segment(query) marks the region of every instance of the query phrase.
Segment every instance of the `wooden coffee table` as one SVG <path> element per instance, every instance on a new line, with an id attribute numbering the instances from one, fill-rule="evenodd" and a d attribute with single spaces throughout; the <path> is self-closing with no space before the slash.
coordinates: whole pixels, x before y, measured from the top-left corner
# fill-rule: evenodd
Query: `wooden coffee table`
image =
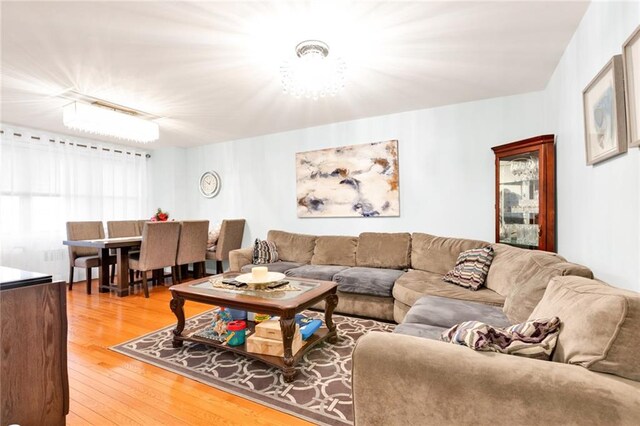
<path id="1" fill-rule="evenodd" d="M 338 302 L 336 282 L 287 277 L 292 286 L 299 287 L 299 291 L 264 292 L 245 289 L 233 290 L 214 288 L 208 279 L 232 278 L 240 274 L 234 273 L 226 273 L 170 287 L 172 294 L 170 307 L 177 318 L 177 325 L 173 332 L 173 347 L 181 347 L 184 341 L 200 343 L 242 354 L 257 359 L 282 370 L 286 382 L 292 382 L 297 372 L 294 367 L 308 350 L 324 340 L 334 344 L 337 340 L 336 327 L 332 320 L 332 314 Z M 194 335 L 208 325 L 195 329 L 184 331 L 185 323 L 184 306 L 185 300 L 242 310 L 263 313 L 280 317 L 280 325 L 283 337 L 284 356 L 280 357 L 247 352 L 245 344 L 238 346 L 223 345 L 221 342 Z M 325 325 L 306 340 L 305 344 L 296 354 L 292 354 L 292 344 L 296 328 L 295 315 L 323 300 L 325 301 Z M 253 332 L 255 325 L 252 321 L 247 321 L 247 328 Z"/>

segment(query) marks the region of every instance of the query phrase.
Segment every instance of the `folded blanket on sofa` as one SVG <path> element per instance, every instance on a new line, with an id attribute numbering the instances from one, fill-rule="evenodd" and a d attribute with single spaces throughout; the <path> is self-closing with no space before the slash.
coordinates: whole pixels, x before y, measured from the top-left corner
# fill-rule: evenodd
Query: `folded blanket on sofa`
<path id="1" fill-rule="evenodd" d="M 541 319 L 531 320 L 505 328 L 494 327 L 485 323 L 477 321 L 468 321 L 455 325 L 441 334 L 441 339 L 446 342 L 465 346 L 478 351 L 489 351 L 515 355 L 538 359 L 549 360 L 556 344 L 561 322 L 557 316 L 549 319 Z"/>

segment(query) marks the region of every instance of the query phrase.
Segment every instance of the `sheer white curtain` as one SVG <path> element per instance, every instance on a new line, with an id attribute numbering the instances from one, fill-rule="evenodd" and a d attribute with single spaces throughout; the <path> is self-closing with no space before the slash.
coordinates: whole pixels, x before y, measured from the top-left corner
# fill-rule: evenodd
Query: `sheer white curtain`
<path id="1" fill-rule="evenodd" d="M 109 145 L 87 139 L 72 138 L 40 131 L 1 125 L 3 132 L 0 136 L 0 265 L 52 274 L 55 279 L 67 279 L 68 267 L 68 248 L 61 243 L 66 237 L 66 221 L 102 220 L 106 226 L 106 220 L 139 219 L 150 217 L 147 202 L 147 164 L 146 153 L 129 148 Z M 82 279 L 82 272 L 75 277 Z"/>

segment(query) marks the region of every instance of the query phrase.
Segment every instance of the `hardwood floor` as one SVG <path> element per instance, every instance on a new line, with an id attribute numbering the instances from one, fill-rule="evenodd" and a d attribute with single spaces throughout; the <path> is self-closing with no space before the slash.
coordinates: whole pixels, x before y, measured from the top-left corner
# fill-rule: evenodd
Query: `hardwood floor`
<path id="1" fill-rule="evenodd" d="M 154 425 L 158 424 L 175 425 L 221 424 L 226 425 L 306 425 L 310 423 L 253 402 L 111 351 L 107 348 L 176 322 L 169 308 L 170 293 L 167 287 L 150 287 L 150 299 L 145 299 L 139 286 L 129 297 L 119 298 L 112 294 L 97 292 L 97 281 L 94 281 L 92 294 L 87 296 L 84 285 L 74 285 L 73 291 L 67 292 L 68 332 L 68 365 L 70 389 L 70 412 L 67 418 L 67 425 L 127 425 L 131 424 Z M 211 308 L 211 306 L 187 302 L 184 307 L 187 318 Z"/>

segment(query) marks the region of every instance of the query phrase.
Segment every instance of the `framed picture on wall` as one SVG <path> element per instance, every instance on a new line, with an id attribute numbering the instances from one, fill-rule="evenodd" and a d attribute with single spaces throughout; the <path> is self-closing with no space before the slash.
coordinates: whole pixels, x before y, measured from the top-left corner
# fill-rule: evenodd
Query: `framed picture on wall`
<path id="1" fill-rule="evenodd" d="M 623 45 L 623 59 L 626 101 L 627 111 L 627 135 L 629 147 L 635 147 L 640 146 L 640 25 Z"/>
<path id="2" fill-rule="evenodd" d="M 312 218 L 323 217 L 393 217 L 400 216 L 398 140 L 386 141 L 329 148 L 319 150 L 296 153 L 296 184 L 298 217 Z"/>
<path id="3" fill-rule="evenodd" d="M 622 55 L 615 55 L 583 91 L 583 99 L 585 130 L 586 158 L 588 165 L 593 165 L 627 151 L 626 122 L 626 115 L 624 97 L 623 70 Z"/>

